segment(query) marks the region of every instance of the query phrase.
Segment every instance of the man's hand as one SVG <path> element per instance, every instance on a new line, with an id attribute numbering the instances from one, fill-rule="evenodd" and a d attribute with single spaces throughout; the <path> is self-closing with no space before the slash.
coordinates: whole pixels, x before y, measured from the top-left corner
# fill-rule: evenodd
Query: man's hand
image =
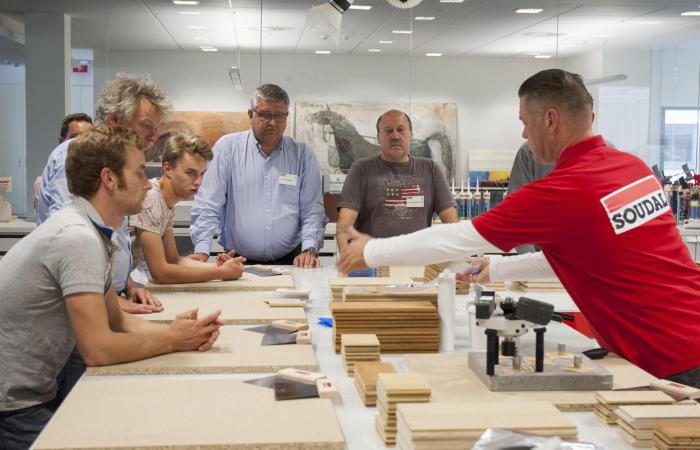
<path id="1" fill-rule="evenodd" d="M 315 268 L 320 267 L 320 261 L 318 257 L 310 253 L 302 252 L 294 258 L 293 262 L 294 266 L 298 267 L 307 268 Z"/>
<path id="2" fill-rule="evenodd" d="M 118 303 L 121 310 L 127 313 L 134 314 L 146 314 L 150 313 L 159 312 L 164 309 L 162 305 L 158 306 L 134 302 L 120 296 L 117 297 Z"/>
<path id="3" fill-rule="evenodd" d="M 197 319 L 198 312 L 196 309 L 183 312 L 177 316 L 170 326 L 174 338 L 173 351 L 188 351 L 197 350 L 201 352 L 211 349 L 220 334 L 219 327 L 224 324 L 219 320 L 220 310 L 215 311 L 206 316 L 201 319 Z"/>
<path id="4" fill-rule="evenodd" d="M 219 268 L 222 273 L 222 280 L 232 280 L 237 279 L 241 277 L 244 271 L 243 263 L 245 262 L 245 258 L 240 256 L 226 260 Z"/>
<path id="5" fill-rule="evenodd" d="M 235 257 L 236 255 L 235 250 L 230 250 L 229 252 L 221 253 L 217 255 L 216 260 L 217 265 L 220 266 L 224 264 L 227 261 Z"/>
<path id="6" fill-rule="evenodd" d="M 489 258 L 475 258 L 470 261 L 470 264 L 479 267 L 475 272 L 473 269 L 463 272 L 458 272 L 455 274 L 457 280 L 467 283 L 477 283 L 481 284 L 490 282 L 489 273 Z"/>
<path id="7" fill-rule="evenodd" d="M 197 261 L 203 262 L 207 262 L 210 256 L 204 253 L 194 253 L 185 257 Z"/>
<path id="8" fill-rule="evenodd" d="M 131 302 L 159 307 L 158 311 L 161 311 L 163 308 L 162 304 L 151 292 L 144 288 L 139 288 L 135 287 L 135 288 L 128 289 L 128 293 L 127 300 L 131 301 Z"/>
<path id="9" fill-rule="evenodd" d="M 339 273 L 346 274 L 356 270 L 367 269 L 366 263 L 364 259 L 364 249 L 367 244 L 373 237 L 369 235 L 358 232 L 353 226 L 348 231 L 351 241 L 345 250 L 340 253 L 340 256 L 336 263 Z"/>

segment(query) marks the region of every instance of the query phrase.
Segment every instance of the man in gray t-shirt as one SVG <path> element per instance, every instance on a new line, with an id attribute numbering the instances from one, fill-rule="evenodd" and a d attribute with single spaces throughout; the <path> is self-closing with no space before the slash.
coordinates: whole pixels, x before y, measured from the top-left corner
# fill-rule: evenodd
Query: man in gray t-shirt
<path id="1" fill-rule="evenodd" d="M 412 138 L 412 126 L 409 116 L 400 111 L 391 110 L 384 113 L 377 121 L 377 137 L 380 147 L 380 154 L 375 157 L 360 159 L 352 164 L 342 190 L 336 232 L 338 247 L 341 253 L 347 245 L 349 227 L 354 225 L 359 231 L 378 237 L 388 237 L 408 233 L 429 227 L 434 213 L 438 214 L 443 223 L 452 223 L 458 220 L 455 205 L 447 181 L 437 165 L 431 159 L 409 156 L 409 149 Z"/>
<path id="2" fill-rule="evenodd" d="M 75 345 L 88 366 L 113 364 L 137 360 L 172 351 L 197 350 L 203 351 L 211 348 L 219 333 L 218 311 L 198 320 L 195 310 L 181 314 L 170 326 L 151 323 L 122 312 L 115 291 L 110 288 L 112 263 L 118 249 L 113 240 L 114 230 L 122 224 L 125 216 L 139 212 L 149 185 L 144 174 L 144 161 L 140 137 L 132 131 L 121 127 L 100 127 L 84 132 L 70 143 L 66 160 L 67 183 L 74 200 L 52 216 L 14 246 L 0 262 L 0 425 L 0 448 L 28 448 L 50 418 L 60 401 L 57 395 L 57 376 Z"/>

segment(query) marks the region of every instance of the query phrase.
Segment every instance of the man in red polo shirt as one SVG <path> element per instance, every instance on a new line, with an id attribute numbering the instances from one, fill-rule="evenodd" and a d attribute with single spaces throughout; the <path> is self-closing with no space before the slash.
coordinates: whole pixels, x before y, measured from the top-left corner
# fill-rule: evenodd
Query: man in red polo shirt
<path id="1" fill-rule="evenodd" d="M 533 244 L 542 248 L 542 253 L 506 258 L 498 269 L 492 261 L 491 274 L 517 271 L 532 278 L 555 273 L 581 311 L 606 343 L 607 348 L 656 376 L 700 387 L 700 274 L 680 236 L 662 188 L 647 165 L 635 156 L 607 147 L 602 137 L 594 135 L 591 128 L 592 100 L 580 76 L 557 69 L 538 72 L 520 86 L 520 118 L 524 125 L 523 135 L 538 163 L 556 163 L 550 174 L 523 187 L 508 197 L 502 204 L 472 221 L 440 226 L 393 238 L 377 239 L 352 231 L 354 242 L 339 256 L 338 269 L 345 273 L 368 266 L 374 267 L 396 264 L 421 264 L 455 259 L 487 251 L 507 251 L 522 244 Z"/>

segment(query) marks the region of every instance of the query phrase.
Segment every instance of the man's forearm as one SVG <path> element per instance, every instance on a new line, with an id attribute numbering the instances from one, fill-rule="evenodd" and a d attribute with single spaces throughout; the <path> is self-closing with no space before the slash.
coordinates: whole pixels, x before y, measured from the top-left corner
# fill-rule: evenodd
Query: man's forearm
<path id="1" fill-rule="evenodd" d="M 349 230 L 352 224 L 346 223 L 336 223 L 336 240 L 339 251 L 343 251 L 347 247 L 349 239 L 350 239 Z"/>

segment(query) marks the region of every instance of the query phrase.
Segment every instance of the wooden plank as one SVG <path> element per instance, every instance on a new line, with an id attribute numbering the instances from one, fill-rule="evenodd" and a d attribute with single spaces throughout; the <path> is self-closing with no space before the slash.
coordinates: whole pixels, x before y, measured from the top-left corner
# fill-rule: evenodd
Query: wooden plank
<path id="1" fill-rule="evenodd" d="M 149 283 L 147 287 L 151 292 L 179 292 L 183 291 L 194 292 L 227 291 L 262 291 L 273 290 L 279 288 L 293 288 L 294 284 L 291 275 L 285 275 L 262 277 L 249 273 L 244 273 L 241 278 L 236 280 L 222 281 L 212 281 L 200 283 L 168 284 L 163 284 Z"/>
<path id="2" fill-rule="evenodd" d="M 199 308 L 200 315 L 216 310 L 221 310 L 220 319 L 226 324 L 262 324 L 271 322 L 279 319 L 306 322 L 304 307 L 286 307 L 282 308 L 272 307 L 265 303 L 266 299 L 276 298 L 274 292 L 202 292 L 198 293 L 188 292 L 164 292 L 157 294 L 158 299 L 162 302 L 165 308 L 162 312 L 150 314 L 140 314 L 136 316 L 146 320 L 163 323 L 169 323 L 173 321 L 177 314 L 193 308 Z"/>
<path id="3" fill-rule="evenodd" d="M 311 345 L 261 345 L 263 334 L 231 326 L 223 326 L 221 330 L 221 334 L 214 347 L 208 352 L 181 352 L 162 355 L 135 362 L 99 367 L 91 367 L 86 370 L 89 375 L 169 374 L 212 373 L 240 373 L 273 372 L 289 367 L 315 371 L 319 368 Z"/>
<path id="4" fill-rule="evenodd" d="M 404 356 L 405 365 L 409 371 L 423 374 L 432 388 L 432 402 L 455 402 L 485 399 L 508 402 L 520 399 L 527 399 L 547 401 L 564 411 L 592 411 L 596 403 L 595 391 L 540 391 L 518 392 L 491 392 L 468 367 L 467 353 L 454 353 L 455 354 L 408 355 Z M 656 378 L 623 359 L 611 354 L 605 358 L 595 361 L 598 365 L 613 373 L 613 390 L 647 385 Z"/>
<path id="5" fill-rule="evenodd" d="M 275 402 L 273 390 L 236 380 L 216 379 L 164 380 L 82 379 L 73 390 L 36 441 L 33 448 L 54 450 L 71 448 L 92 449 L 114 448 L 127 449 L 253 449 L 260 450 L 345 449 L 344 439 L 331 402 L 326 399 L 306 399 Z"/>

